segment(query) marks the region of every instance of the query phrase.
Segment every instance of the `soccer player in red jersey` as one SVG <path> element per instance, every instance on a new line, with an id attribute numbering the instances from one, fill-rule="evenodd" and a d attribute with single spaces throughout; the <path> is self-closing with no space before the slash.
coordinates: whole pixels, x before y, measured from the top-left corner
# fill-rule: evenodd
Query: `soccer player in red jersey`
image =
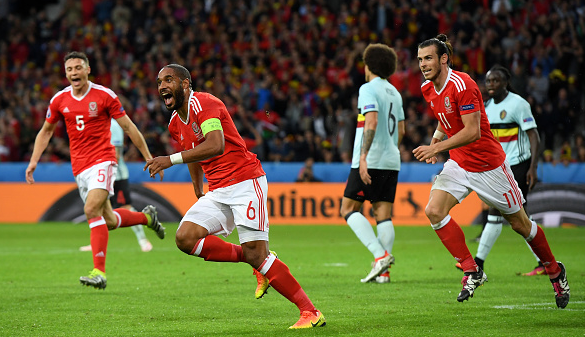
<path id="1" fill-rule="evenodd" d="M 192 90 L 190 72 L 179 64 L 169 64 L 159 71 L 157 82 L 159 94 L 168 110 L 172 112 L 168 128 L 172 137 L 183 146 L 184 151 L 148 160 L 145 166 L 152 176 L 176 164 L 187 163 L 198 201 L 190 208 L 182 219 L 176 234 L 176 245 L 184 253 L 202 258 L 207 261 L 226 262 L 244 262 L 249 264 L 257 271 L 261 296 L 266 291 L 268 284 L 299 308 L 301 317 L 290 329 L 309 328 L 326 325 L 323 313 L 317 310 L 285 264 L 269 251 L 268 236 L 269 226 L 266 203 L 267 199 L 267 180 L 260 162 L 247 148 L 223 102 L 211 94 Z M 237 227 L 240 245 L 233 244 L 216 237 L 229 235 Z M 203 173 L 209 182 L 209 192 L 203 193 Z"/>
<path id="2" fill-rule="evenodd" d="M 477 85 L 468 74 L 452 70 L 449 65 L 453 50 L 445 35 L 441 34 L 436 37 L 422 42 L 418 47 L 418 57 L 419 67 L 426 80 L 421 87 L 423 95 L 439 122 L 430 145 L 418 147 L 412 151 L 417 159 L 429 163 L 437 163 L 436 154 L 449 150 L 450 158 L 433 183 L 425 212 L 433 228 L 445 246 L 456 260 L 460 263 L 464 272 L 463 288 L 456 299 L 461 302 L 473 296 L 475 289 L 487 281 L 487 277 L 473 259 L 465 242 L 464 234 L 460 227 L 449 214 L 450 210 L 464 199 L 471 191 L 475 191 L 481 200 L 498 210 L 516 232 L 523 236 L 544 265 L 553 286 L 557 307 L 562 308 L 566 307 L 569 301 L 570 292 L 564 265 L 555 260 L 543 231 L 536 223 L 528 218 L 523 207 L 524 199 L 508 163 L 502 147 L 492 134 L 480 91 Z M 445 133 L 449 139 L 443 140 Z"/>
<path id="3" fill-rule="evenodd" d="M 114 194 L 114 184 L 117 166 L 115 147 L 111 143 L 111 118 L 115 119 L 146 159 L 152 158 L 143 136 L 127 115 L 117 96 L 112 90 L 89 81 L 90 66 L 87 56 L 81 52 L 70 52 L 64 58 L 66 76 L 70 85 L 53 96 L 50 102 L 45 121 L 35 140 L 33 152 L 26 173 L 26 181 L 30 184 L 34 183 L 33 173 L 42 154 L 46 148 L 60 119 L 64 119 L 70 142 L 70 151 L 72 168 L 80 195 L 84 202 L 84 210 L 90 229 L 90 241 L 92 249 L 94 268 L 89 275 L 80 277 L 81 284 L 105 290 L 106 284 L 105 264 L 109 230 L 137 225 L 146 225 L 155 231 L 160 239 L 164 238 L 164 228 L 158 220 L 156 209 L 153 205 L 146 206 L 142 212 L 134 212 L 124 208 L 113 209 L 108 198 Z M 160 171 L 160 180 L 164 174 Z"/>

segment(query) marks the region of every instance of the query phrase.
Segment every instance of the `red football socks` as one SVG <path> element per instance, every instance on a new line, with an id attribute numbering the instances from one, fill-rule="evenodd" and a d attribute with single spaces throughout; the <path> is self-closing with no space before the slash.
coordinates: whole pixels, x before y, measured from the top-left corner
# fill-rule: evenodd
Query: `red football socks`
<path id="1" fill-rule="evenodd" d="M 542 229 L 537 225 L 537 233 L 533 239 L 528 242 L 534 252 L 543 264 L 547 273 L 551 279 L 555 278 L 560 274 L 561 270 L 556 261 L 548 243 L 545 235 Z"/>
<path id="2" fill-rule="evenodd" d="M 88 220 L 90 231 L 90 242 L 92 249 L 94 268 L 98 269 L 105 273 L 105 265 L 106 255 L 108 240 L 109 235 L 107 226 L 104 217 L 96 217 Z"/>
<path id="3" fill-rule="evenodd" d="M 113 210 L 118 220 L 118 224 L 117 228 L 122 227 L 127 227 L 137 225 L 148 225 L 148 220 L 145 214 L 141 212 L 134 212 L 124 208 L 118 208 Z"/>
<path id="4" fill-rule="evenodd" d="M 227 242 L 213 235 L 209 235 L 204 238 L 199 240 L 189 255 L 195 255 L 203 258 L 207 261 L 224 262 L 246 262 L 241 246 Z"/>
<path id="5" fill-rule="evenodd" d="M 281 261 L 277 259 L 274 259 L 271 265 L 264 275 L 268 278 L 272 287 L 282 295 L 297 306 L 301 312 L 306 311 L 311 311 L 316 314 L 317 310 L 304 291 L 291 273 L 288 267 Z M 269 255 L 262 265 L 257 269 L 262 270 L 263 266 L 267 263 L 272 255 Z"/>
<path id="6" fill-rule="evenodd" d="M 478 268 L 465 242 L 465 237 L 463 232 L 459 225 L 451 218 L 448 223 L 441 228 L 435 231 L 444 245 L 455 259 L 456 260 L 461 263 L 462 268 L 464 272 L 476 272 Z"/>

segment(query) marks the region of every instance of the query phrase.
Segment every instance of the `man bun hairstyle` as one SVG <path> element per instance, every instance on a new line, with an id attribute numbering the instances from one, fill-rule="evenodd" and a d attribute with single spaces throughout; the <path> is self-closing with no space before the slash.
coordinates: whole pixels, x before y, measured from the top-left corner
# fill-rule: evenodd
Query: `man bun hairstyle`
<path id="1" fill-rule="evenodd" d="M 453 54 L 453 48 L 446 35 L 444 34 L 440 34 L 433 38 L 424 41 L 418 45 L 418 49 L 424 48 L 433 45 L 435 46 L 438 55 L 440 58 L 443 54 L 447 54 L 448 58 L 447 64 L 450 66 L 451 64 L 451 58 Z"/>
<path id="2" fill-rule="evenodd" d="M 506 89 L 510 92 L 517 94 L 517 93 L 513 88 L 510 83 L 511 75 L 510 71 L 505 67 L 498 64 L 495 64 L 489 71 L 489 72 L 493 72 L 497 71 L 502 73 L 506 81 L 507 85 L 506 84 Z"/>
<path id="3" fill-rule="evenodd" d="M 68 61 L 69 59 L 73 59 L 77 58 L 78 59 L 82 59 L 86 64 L 89 68 L 89 61 L 87 56 L 85 53 L 77 51 L 72 51 L 65 55 L 64 59 L 64 63 Z"/>
<path id="4" fill-rule="evenodd" d="M 188 79 L 189 83 L 189 88 L 193 89 L 192 88 L 192 81 L 190 72 L 184 66 L 177 64 L 170 64 L 164 67 L 169 68 L 171 68 L 174 72 L 180 79 L 182 81 L 186 79 Z"/>
<path id="5" fill-rule="evenodd" d="M 363 53 L 363 58 L 364 62 L 372 73 L 384 79 L 388 79 L 396 71 L 397 65 L 397 55 L 394 50 L 385 44 L 378 43 L 376 44 L 371 44 L 366 47 Z"/>

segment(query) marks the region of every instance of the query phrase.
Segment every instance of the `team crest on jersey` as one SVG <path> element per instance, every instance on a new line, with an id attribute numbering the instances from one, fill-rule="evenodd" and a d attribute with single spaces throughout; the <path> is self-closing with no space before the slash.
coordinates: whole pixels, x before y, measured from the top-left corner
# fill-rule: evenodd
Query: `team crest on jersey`
<path id="1" fill-rule="evenodd" d="M 453 112 L 451 104 L 449 97 L 450 96 L 446 96 L 444 102 L 445 107 L 446 111 L 446 113 L 451 113 Z"/>
<path id="2" fill-rule="evenodd" d="M 507 112 L 504 110 L 503 109 L 500 113 L 500 117 L 502 120 L 505 119 L 506 115 L 507 117 Z"/>
<path id="3" fill-rule="evenodd" d="M 98 110 L 97 103 L 95 102 L 90 102 L 89 105 L 89 117 L 96 117 L 98 114 Z"/>
<path id="4" fill-rule="evenodd" d="M 192 128 L 198 140 L 200 140 L 204 138 L 204 137 L 201 130 L 199 126 L 196 122 L 193 122 L 192 124 Z"/>

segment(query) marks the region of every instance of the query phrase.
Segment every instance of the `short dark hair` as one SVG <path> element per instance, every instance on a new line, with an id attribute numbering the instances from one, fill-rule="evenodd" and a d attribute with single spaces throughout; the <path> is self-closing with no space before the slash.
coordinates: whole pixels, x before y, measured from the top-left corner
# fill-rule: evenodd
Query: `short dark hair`
<path id="1" fill-rule="evenodd" d="M 511 85 L 510 82 L 511 76 L 512 78 L 510 71 L 505 67 L 498 64 L 496 64 L 487 72 L 493 72 L 498 71 L 502 73 L 507 83 L 506 89 L 510 92 L 514 93 L 518 94 L 517 93 Z"/>
<path id="2" fill-rule="evenodd" d="M 396 71 L 397 63 L 397 54 L 393 49 L 384 44 L 379 43 L 375 44 L 371 44 L 366 47 L 363 53 L 363 58 L 364 62 L 372 73 L 384 79 L 388 79 Z"/>
<path id="3" fill-rule="evenodd" d="M 89 66 L 89 61 L 87 56 L 85 53 L 77 51 L 72 51 L 65 55 L 64 59 L 64 63 L 65 62 L 70 59 L 74 59 L 75 58 L 84 60 L 87 66 Z"/>
<path id="4" fill-rule="evenodd" d="M 166 68 L 171 68 L 178 77 L 183 81 L 184 79 L 188 79 L 189 81 L 189 87 L 192 88 L 192 81 L 190 72 L 184 66 L 177 64 L 169 64 L 164 67 Z"/>
<path id="5" fill-rule="evenodd" d="M 424 41 L 418 45 L 418 49 L 426 48 L 427 46 L 435 45 L 438 56 L 440 57 L 444 54 L 447 54 L 448 58 L 448 64 L 451 64 L 451 57 L 453 54 L 453 48 L 446 35 L 444 34 L 440 34 L 433 38 Z"/>

